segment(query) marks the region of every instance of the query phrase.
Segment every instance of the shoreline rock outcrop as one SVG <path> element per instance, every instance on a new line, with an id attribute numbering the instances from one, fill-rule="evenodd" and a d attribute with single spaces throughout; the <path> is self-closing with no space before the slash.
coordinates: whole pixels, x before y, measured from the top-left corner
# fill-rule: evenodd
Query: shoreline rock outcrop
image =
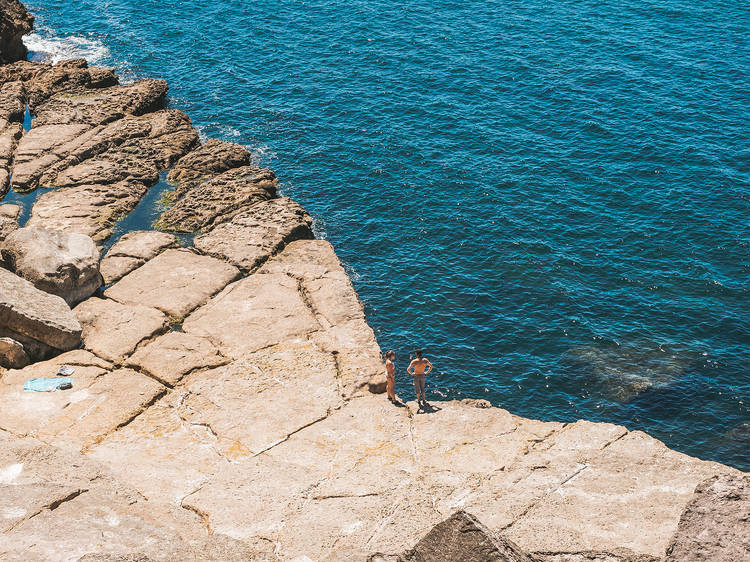
<path id="1" fill-rule="evenodd" d="M 85 235 L 31 227 L 26 227 L 14 231 L 4 240 L 0 254 L 6 267 L 19 276 L 29 281 L 38 289 L 61 297 L 71 306 L 87 298 L 97 291 L 102 284 L 102 277 L 99 270 L 99 251 L 91 238 Z"/>
<path id="2" fill-rule="evenodd" d="M 67 303 L 6 269 L 0 269 L 0 555 L 1 560 L 281 560 L 285 561 L 494 559 L 523 562 L 651 562 L 690 551 L 735 561 L 747 553 L 747 476 L 734 469 L 681 454 L 641 432 L 606 423 L 527 420 L 480 400 L 391 405 L 382 395 L 386 382 L 380 349 L 349 277 L 329 242 L 313 239 L 311 218 L 299 204 L 278 194 L 275 173 L 256 166 L 245 147 L 210 139 L 202 144 L 187 115 L 164 107 L 167 84 L 152 78 L 121 86 L 112 70 L 89 67 L 84 60 L 50 64 L 22 61 L 0 67 L 0 195 L 10 186 L 18 193 L 46 189 L 34 202 L 26 225 L 17 225 L 20 209 L 0 205 L 0 244 L 10 268 L 24 274 L 16 239 L 43 229 L 92 237 L 87 246 L 114 242 L 98 265 L 107 287 Z M 175 190 L 165 196 L 156 227 L 197 235 L 192 239 L 146 228 L 109 241 L 118 220 L 133 211 L 164 174 Z M 72 370 L 73 389 L 47 393 L 23 392 L 26 379 L 54 376 L 62 365 Z M 34 120 L 28 132 L 20 126 L 27 103 Z M 710 543 L 700 532 L 704 525 L 720 540 Z"/>
<path id="3" fill-rule="evenodd" d="M 3 64 L 25 59 L 28 51 L 22 41 L 22 36 L 30 32 L 33 27 L 34 18 L 27 10 L 25 6 L 18 0 L 0 0 L 0 64 Z"/>

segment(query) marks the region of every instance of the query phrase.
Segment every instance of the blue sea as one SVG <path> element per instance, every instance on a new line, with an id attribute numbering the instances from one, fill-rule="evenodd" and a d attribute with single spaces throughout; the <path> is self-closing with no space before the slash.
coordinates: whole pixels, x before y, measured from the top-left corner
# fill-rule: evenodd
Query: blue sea
<path id="1" fill-rule="evenodd" d="M 750 470 L 750 8 L 745 2 L 664 0 L 483 2 L 393 1 L 87 0 L 28 0 L 37 18 L 37 33 L 28 38 L 33 57 L 87 57 L 91 63 L 114 66 L 125 81 L 157 76 L 170 81 L 170 105 L 187 111 L 204 137 L 217 137 L 249 146 L 261 164 L 277 171 L 283 193 L 301 202 L 315 218 L 317 234 L 333 243 L 351 275 L 382 348 L 397 351 L 399 395 L 414 397 L 404 370 L 413 351 L 420 346 L 437 367 L 427 386 L 429 399 L 484 398 L 519 415 L 550 420 L 598 419 L 645 431 L 683 452 Z"/>

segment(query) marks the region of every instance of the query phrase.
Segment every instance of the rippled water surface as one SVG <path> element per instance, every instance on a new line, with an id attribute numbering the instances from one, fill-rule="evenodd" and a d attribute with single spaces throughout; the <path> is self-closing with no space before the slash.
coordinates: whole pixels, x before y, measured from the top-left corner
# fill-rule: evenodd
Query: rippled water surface
<path id="1" fill-rule="evenodd" d="M 742 2 L 633 1 L 617 2 L 386 2 L 190 0 L 31 0 L 38 26 L 29 46 L 59 58 L 76 55 L 116 67 L 126 80 L 159 75 L 171 82 L 171 104 L 188 112 L 203 134 L 246 144 L 281 178 L 284 192 L 301 202 L 316 217 L 319 234 L 332 242 L 349 269 L 382 347 L 396 349 L 403 370 L 410 351 L 421 345 L 438 368 L 429 385 L 431 397 L 483 397 L 520 415 L 555 420 L 601 419 L 648 431 L 680 451 L 750 469 L 750 147 L 748 131 L 750 9 Z M 398 392 L 411 398 L 407 377 L 400 374 Z"/>

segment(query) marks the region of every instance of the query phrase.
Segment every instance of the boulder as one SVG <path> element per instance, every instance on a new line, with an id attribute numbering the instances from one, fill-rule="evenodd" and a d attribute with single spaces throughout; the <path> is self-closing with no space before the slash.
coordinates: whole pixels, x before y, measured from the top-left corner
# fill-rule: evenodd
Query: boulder
<path id="1" fill-rule="evenodd" d="M 2 251 L 2 257 L 7 266 L 18 275 L 33 283 L 35 287 L 48 293 L 62 297 L 71 306 L 85 299 L 96 291 L 102 285 L 102 278 L 99 271 L 99 251 L 91 238 L 85 235 L 31 227 L 24 227 L 13 232 L 5 239 Z"/>
<path id="2" fill-rule="evenodd" d="M 533 562 L 530 557 L 511 541 L 498 535 L 483 525 L 468 512 L 458 511 L 444 521 L 438 524 L 410 550 L 398 558 L 399 562 L 437 562 L 461 560 L 463 562 Z"/>
<path id="3" fill-rule="evenodd" d="M 39 342 L 54 349 L 64 351 L 76 348 L 81 342 L 81 327 L 67 304 L 62 298 L 39 290 L 29 282 L 6 270 L 0 268 L 0 335 L 7 335 L 23 343 L 32 359 L 37 359 L 27 346 L 25 339 Z M 20 339 L 15 334 L 20 335 Z"/>
<path id="4" fill-rule="evenodd" d="M 0 242 L 3 242 L 10 234 L 18 229 L 18 224 L 16 220 L 0 215 Z M 0 256 L 0 263 L 2 263 L 2 260 Z"/>
<path id="5" fill-rule="evenodd" d="M 14 221 L 17 221 L 20 215 L 22 209 L 19 205 L 11 204 L 0 204 L 0 217 L 8 218 Z"/>
<path id="6" fill-rule="evenodd" d="M 193 310 L 207 301 L 214 295 L 239 276 L 239 272 L 235 267 L 211 257 L 198 255 L 188 250 L 178 249 L 168 249 L 121 279 L 104 292 L 106 296 L 124 304 L 140 304 L 159 309 L 168 314 L 175 320 L 181 319 Z"/>
<path id="7" fill-rule="evenodd" d="M 24 349 L 22 344 L 10 338 L 0 338 L 0 367 L 11 369 L 23 368 L 29 363 L 29 359 Z"/>
<path id="8" fill-rule="evenodd" d="M 173 206 L 162 214 L 154 225 L 161 230 L 180 232 L 194 232 L 207 229 L 216 224 L 227 221 L 250 205 L 267 200 L 275 196 L 278 181 L 271 170 L 250 166 L 245 166 L 227 171 L 209 180 L 192 187 L 176 200 Z"/>
<path id="9" fill-rule="evenodd" d="M 175 195 L 180 196 L 191 187 L 214 176 L 233 168 L 250 165 L 252 160 L 251 153 L 241 145 L 215 139 L 210 139 L 202 145 L 180 159 L 167 176 L 168 181 L 176 185 Z"/>
<path id="10" fill-rule="evenodd" d="M 165 330 L 168 324 L 168 318 L 160 311 L 150 307 L 132 304 L 124 305 L 109 299 L 91 298 L 78 305 L 73 311 L 82 328 L 82 339 L 85 348 L 98 356 L 118 364 L 122 363 L 126 357 L 132 353 L 140 342 Z"/>
<path id="11" fill-rule="evenodd" d="M 0 0 L 0 64 L 4 64 L 24 59 L 27 54 L 27 50 L 22 41 L 22 36 L 30 32 L 33 27 L 34 18 L 19 0 Z"/>
<path id="12" fill-rule="evenodd" d="M 314 238 L 311 228 L 312 219 L 300 205 L 288 198 L 284 197 L 258 203 L 237 215 L 228 223 L 221 224 L 205 234 L 194 239 L 194 246 L 203 253 L 226 260 L 244 271 L 253 271 L 269 258 L 279 252 L 289 243 L 295 240 Z"/>
<path id="13" fill-rule="evenodd" d="M 707 479 L 696 487 L 693 497 L 683 512 L 676 532 L 667 550 L 665 562 L 714 562 L 750 560 L 750 474 L 725 474 Z"/>

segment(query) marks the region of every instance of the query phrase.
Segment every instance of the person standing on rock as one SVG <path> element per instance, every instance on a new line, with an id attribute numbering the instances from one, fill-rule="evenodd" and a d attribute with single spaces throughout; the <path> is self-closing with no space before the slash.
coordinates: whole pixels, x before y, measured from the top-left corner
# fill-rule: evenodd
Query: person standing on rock
<path id="1" fill-rule="evenodd" d="M 394 362 L 396 358 L 395 352 L 392 350 L 388 350 L 385 355 L 386 359 L 385 363 L 386 371 L 386 389 L 388 400 L 396 404 L 395 387 L 395 370 L 396 370 Z"/>
<path id="2" fill-rule="evenodd" d="M 412 360 L 406 371 L 413 376 L 415 392 L 416 392 L 417 403 L 422 404 L 426 403 L 425 390 L 425 377 L 432 371 L 433 366 L 428 359 L 422 357 L 422 350 L 416 350 L 415 352 L 416 358 Z"/>

